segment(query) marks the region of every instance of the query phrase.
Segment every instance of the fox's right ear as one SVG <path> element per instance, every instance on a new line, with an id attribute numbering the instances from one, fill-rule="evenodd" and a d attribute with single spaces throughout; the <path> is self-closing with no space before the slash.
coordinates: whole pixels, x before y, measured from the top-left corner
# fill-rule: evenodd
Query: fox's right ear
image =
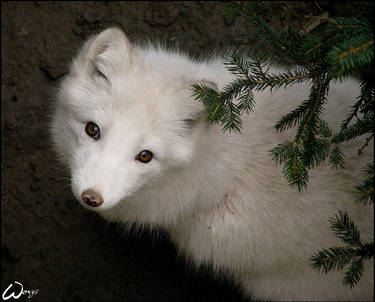
<path id="1" fill-rule="evenodd" d="M 118 28 L 113 27 L 105 30 L 99 34 L 90 38 L 84 45 L 77 57 L 73 62 L 72 67 L 73 75 L 77 75 L 82 74 L 82 72 L 91 76 L 99 76 L 110 82 L 111 75 L 118 70 L 124 71 L 131 69 L 131 44 L 123 31 Z"/>

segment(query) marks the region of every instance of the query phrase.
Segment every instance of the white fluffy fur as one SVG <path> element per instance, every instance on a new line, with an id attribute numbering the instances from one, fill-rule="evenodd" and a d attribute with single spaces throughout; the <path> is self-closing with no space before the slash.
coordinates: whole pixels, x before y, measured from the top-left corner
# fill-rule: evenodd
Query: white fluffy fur
<path id="1" fill-rule="evenodd" d="M 72 64 L 70 72 L 61 84 L 51 129 L 56 148 L 63 162 L 68 165 L 71 171 L 73 193 L 83 206 L 97 212 L 107 220 L 161 226 L 168 230 L 177 247 L 196 264 L 209 263 L 239 284 L 245 294 L 259 300 L 373 300 L 373 261 L 366 266 L 362 281 L 353 290 L 343 284 L 344 271 L 323 274 L 312 270 L 309 259 L 312 253 L 323 248 L 343 245 L 330 230 L 328 219 L 342 209 L 348 212 L 360 230 L 363 241 L 373 240 L 373 209 L 354 202 L 354 186 L 362 182 L 361 170 L 364 164 L 372 159 L 372 145 L 359 158 L 356 151 L 362 140 L 343 145 L 347 169 L 336 171 L 325 166 L 312 170 L 307 190 L 300 193 L 290 190 L 281 173 L 281 167 L 271 162 L 269 150 L 280 142 L 293 137 L 293 130 L 277 135 L 273 127 L 276 121 L 309 95 L 309 84 L 302 84 L 272 92 L 255 92 L 256 109 L 249 117 L 244 117 L 244 126 L 241 134 L 223 133 L 219 127 L 208 126 L 199 118 L 203 109 L 202 104 L 192 99 L 190 86 L 203 80 L 221 90 L 233 77 L 218 57 L 199 63 L 180 53 L 153 46 L 143 47 L 132 45 L 120 29 L 111 28 L 88 40 Z M 333 125 L 338 125 L 348 111 L 348 107 L 359 93 L 358 83 L 353 80 L 331 86 L 326 118 Z M 99 208 L 91 208 L 82 203 L 80 196 L 85 189 L 94 189 L 102 195 L 104 202 Z M 95 141 L 85 133 L 85 123 L 94 121 L 101 129 L 101 138 Z M 145 149 L 152 151 L 155 157 L 147 165 L 135 160 L 136 154 Z"/>

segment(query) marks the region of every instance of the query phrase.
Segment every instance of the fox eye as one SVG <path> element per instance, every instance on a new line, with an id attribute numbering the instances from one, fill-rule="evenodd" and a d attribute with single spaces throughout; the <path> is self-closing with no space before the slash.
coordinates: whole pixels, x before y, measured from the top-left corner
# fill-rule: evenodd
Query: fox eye
<path id="1" fill-rule="evenodd" d="M 99 128 L 96 124 L 92 122 L 88 122 L 86 125 L 85 130 L 88 136 L 92 137 L 93 139 L 98 140 L 100 137 L 100 132 Z"/>
<path id="2" fill-rule="evenodd" d="M 137 156 L 136 159 L 143 163 L 147 163 L 151 161 L 153 156 L 153 153 L 147 150 L 145 150 L 141 151 Z"/>

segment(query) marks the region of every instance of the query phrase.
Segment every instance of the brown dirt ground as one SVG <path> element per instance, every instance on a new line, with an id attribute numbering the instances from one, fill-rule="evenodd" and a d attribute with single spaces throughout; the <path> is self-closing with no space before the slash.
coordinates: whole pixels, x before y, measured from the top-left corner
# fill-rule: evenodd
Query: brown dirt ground
<path id="1" fill-rule="evenodd" d="M 51 148 L 47 131 L 54 90 L 60 78 L 67 72 L 68 64 L 84 40 L 90 35 L 113 25 L 121 26 L 133 42 L 146 39 L 167 41 L 170 45 L 189 49 L 193 55 L 201 55 L 216 49 L 222 49 L 230 45 L 259 46 L 259 41 L 244 24 L 243 19 L 227 15 L 224 3 L 214 2 L 52 2 L 33 1 L 21 2 L 1 1 L 1 61 L 2 65 L 1 92 L 1 244 L 2 258 L 1 295 L 9 284 L 15 281 L 21 282 L 25 289 L 39 289 L 39 293 L 31 299 L 39 301 L 241 301 L 241 293 L 227 280 L 214 278 L 208 268 L 195 269 L 186 264 L 163 234 L 133 231 L 126 233 L 115 225 L 107 223 L 94 213 L 84 210 L 73 197 L 66 177 Z M 280 27 L 289 24 L 299 26 L 306 21 L 305 15 L 316 15 L 320 13 L 314 2 L 269 2 L 267 19 Z M 322 8 L 334 14 L 341 9 L 342 5 L 333 4 L 327 1 L 319 1 Z M 29 300 L 23 295 L 22 301 Z"/>

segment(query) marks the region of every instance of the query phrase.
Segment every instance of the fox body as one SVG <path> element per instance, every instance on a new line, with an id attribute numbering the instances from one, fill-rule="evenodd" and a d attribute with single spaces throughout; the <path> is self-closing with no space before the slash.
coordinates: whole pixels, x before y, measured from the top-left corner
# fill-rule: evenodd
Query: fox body
<path id="1" fill-rule="evenodd" d="M 217 126 L 209 126 L 202 119 L 203 104 L 192 98 L 191 85 L 199 82 L 219 91 L 234 78 L 218 57 L 204 61 L 192 60 L 185 55 L 159 46 L 139 46 L 131 44 L 125 34 L 117 28 L 110 28 L 88 40 L 73 61 L 69 72 L 60 85 L 51 127 L 53 141 L 60 158 L 70 169 L 73 193 L 83 206 L 98 213 L 109 221 L 126 222 L 165 228 L 178 249 L 195 264 L 210 263 L 215 271 L 225 274 L 240 286 L 244 294 L 260 300 L 356 300 L 373 299 L 373 263 L 366 265 L 363 278 L 353 290 L 343 284 L 344 271 L 338 271 L 325 274 L 314 271 L 309 260 L 313 252 L 342 244 L 330 229 L 329 219 L 340 210 L 346 210 L 360 230 L 363 241 L 373 240 L 373 210 L 368 206 L 355 203 L 354 186 L 362 183 L 361 170 L 366 162 L 372 161 L 372 145 L 360 156 L 356 156 L 359 142 L 355 140 L 343 145 L 347 169 L 335 170 L 323 165 L 311 171 L 307 189 L 301 192 L 291 191 L 282 175 L 281 167 L 271 162 L 269 150 L 280 142 L 293 138 L 293 131 L 275 133 L 274 124 L 279 118 L 296 107 L 299 101 L 308 97 L 309 86 L 301 84 L 272 92 L 254 92 L 255 111 L 243 119 L 243 128 L 240 134 L 225 133 Z M 352 79 L 332 86 L 324 118 L 332 125 L 338 125 L 348 112 L 348 108 L 359 94 L 359 84 Z"/>

